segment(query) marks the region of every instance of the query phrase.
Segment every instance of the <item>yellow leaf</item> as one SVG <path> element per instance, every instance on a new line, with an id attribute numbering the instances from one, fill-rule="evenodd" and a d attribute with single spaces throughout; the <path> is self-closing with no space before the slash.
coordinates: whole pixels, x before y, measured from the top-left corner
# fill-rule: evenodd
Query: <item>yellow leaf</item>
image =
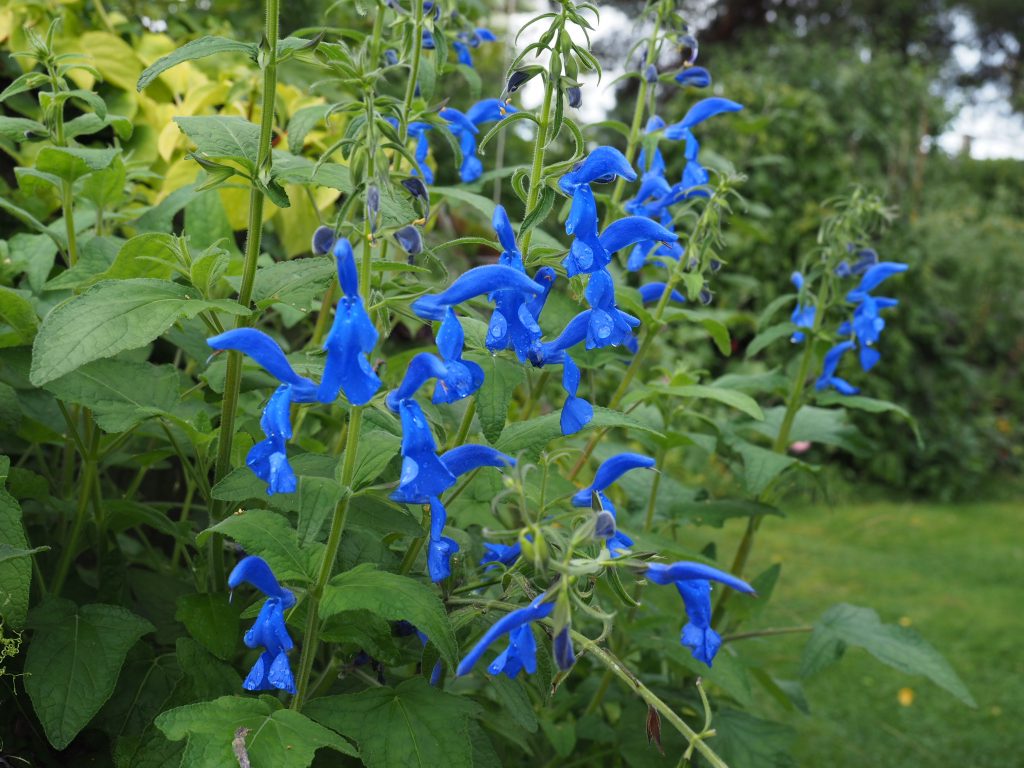
<path id="1" fill-rule="evenodd" d="M 93 31 L 82 34 L 75 42 L 79 50 L 86 53 L 91 59 L 93 64 L 100 72 L 106 81 L 128 92 L 134 93 L 137 81 L 142 69 L 142 65 L 133 48 L 118 36 L 103 31 Z"/>

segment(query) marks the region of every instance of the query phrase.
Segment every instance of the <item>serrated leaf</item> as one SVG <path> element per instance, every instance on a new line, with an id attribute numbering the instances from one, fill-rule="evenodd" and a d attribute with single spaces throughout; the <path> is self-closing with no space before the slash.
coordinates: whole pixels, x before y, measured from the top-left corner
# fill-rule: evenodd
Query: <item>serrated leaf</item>
<path id="1" fill-rule="evenodd" d="M 133 279 L 102 282 L 60 304 L 46 315 L 35 339 L 30 377 L 32 384 L 40 386 L 95 360 L 111 357 L 123 351 L 143 346 L 162 334 L 178 320 L 192 317 L 209 308 L 243 315 L 248 311 L 231 301 L 208 301 L 198 298 L 195 290 L 171 282 L 152 279 Z"/>
<path id="2" fill-rule="evenodd" d="M 815 624 L 814 630 L 805 647 L 801 661 L 801 675 L 808 678 L 841 658 L 846 646 L 862 647 L 882 663 L 909 674 L 924 675 L 967 705 L 974 708 L 976 704 L 969 690 L 945 658 L 918 633 L 914 629 L 882 623 L 876 611 L 870 608 L 841 603 L 829 608 Z"/>
<path id="3" fill-rule="evenodd" d="M 30 300 L 20 292 L 4 286 L 0 286 L 0 348 L 23 345 L 29 343 L 35 335 L 39 322 L 34 308 Z"/>
<path id="4" fill-rule="evenodd" d="M 259 555 L 266 560 L 279 580 L 309 582 L 315 577 L 309 554 L 323 549 L 322 545 L 312 543 L 305 551 L 299 548 L 297 532 L 291 526 L 285 516 L 268 510 L 252 509 L 234 513 L 215 525 L 199 533 L 197 537 L 197 544 L 201 546 L 212 533 L 219 533 L 241 544 L 249 554 Z"/>
<path id="5" fill-rule="evenodd" d="M 179 266 L 177 238 L 171 235 L 162 233 L 144 233 L 131 238 L 121 246 L 114 261 L 106 271 L 90 280 L 90 284 L 107 279 L 149 278 L 167 280 L 175 274 L 174 266 Z"/>
<path id="6" fill-rule="evenodd" d="M 923 447 L 924 443 L 916 419 L 904 408 L 889 401 L 858 395 L 845 396 L 833 391 L 817 394 L 816 402 L 824 406 L 838 405 L 848 409 L 858 410 L 870 413 L 893 413 L 906 420 L 913 432 L 918 446 Z"/>
<path id="7" fill-rule="evenodd" d="M 365 563 L 330 580 L 320 605 L 320 616 L 325 619 L 342 611 L 365 610 L 389 620 L 406 620 L 425 633 L 453 669 L 458 663 L 458 648 L 454 633 L 442 603 L 434 591 L 421 582 L 405 576 L 378 570 L 373 564 Z"/>
<path id="8" fill-rule="evenodd" d="M 788 437 L 788 443 L 804 441 L 834 446 L 846 450 L 855 455 L 865 455 L 870 452 L 871 445 L 855 426 L 850 423 L 844 409 L 834 408 L 827 409 L 806 405 L 798 410 L 792 424 Z M 772 440 L 776 438 L 783 422 L 786 410 L 784 405 L 765 410 L 764 422 L 751 424 L 750 428 Z"/>
<path id="9" fill-rule="evenodd" d="M 247 168 L 251 175 L 255 173 L 258 161 L 259 135 L 259 126 L 239 116 L 221 115 L 217 116 L 180 116 L 173 118 L 179 127 L 193 142 L 201 153 L 213 159 L 229 159 L 237 161 Z"/>
<path id="10" fill-rule="evenodd" d="M 96 422 L 104 432 L 114 433 L 126 431 L 152 416 L 171 412 L 178 400 L 178 373 L 171 365 L 157 366 L 150 363 L 115 360 L 97 360 L 46 384 L 45 388 L 63 401 L 82 405 L 92 410 Z"/>
<path id="11" fill-rule="evenodd" d="M 129 649 L 145 634 L 154 630 L 149 622 L 118 606 L 98 604 L 79 607 L 69 600 L 51 597 L 32 610 L 28 624 L 34 631 L 25 662 L 25 687 L 48 740 L 55 749 L 63 750 L 89 722 L 111 695 Z"/>
<path id="12" fill-rule="evenodd" d="M 157 77 L 165 71 L 183 62 L 197 59 L 224 52 L 241 52 L 246 54 L 254 60 L 257 52 L 255 45 L 217 36 L 206 36 L 185 44 L 171 53 L 159 59 L 141 73 L 136 84 L 137 90 L 141 91 L 145 88 Z"/>
<path id="13" fill-rule="evenodd" d="M 182 763 L 190 768 L 220 768 L 239 764 L 238 750 L 244 751 L 252 768 L 306 768 L 312 761 L 317 750 L 323 747 L 329 747 L 343 754 L 355 757 L 359 754 L 341 737 L 298 712 L 283 708 L 279 701 L 269 696 L 254 698 L 227 696 L 212 701 L 178 707 L 157 716 L 156 725 L 172 741 L 188 740 Z"/>
<path id="14" fill-rule="evenodd" d="M 355 491 L 373 483 L 394 459 L 398 456 L 401 443 L 401 438 L 383 430 L 373 429 L 362 431 L 359 436 L 357 457 L 353 473 L 351 489 Z"/>
<path id="15" fill-rule="evenodd" d="M 783 323 L 774 325 L 760 332 L 748 345 L 744 354 L 748 358 L 752 357 L 776 341 L 782 338 L 789 338 L 800 329 L 796 325 L 790 322 Z"/>
<path id="16" fill-rule="evenodd" d="M 509 407 L 516 388 L 526 376 L 522 366 L 500 357 L 488 354 L 473 354 L 468 357 L 479 363 L 483 369 L 485 376 L 484 381 L 476 395 L 477 415 L 485 438 L 492 444 L 496 443 L 504 430 Z"/>
<path id="17" fill-rule="evenodd" d="M 119 149 L 94 149 L 75 147 L 48 146 L 43 148 L 37 156 L 35 168 L 39 172 L 51 174 L 68 182 L 72 182 L 91 173 L 108 168 L 120 151 Z"/>
<path id="18" fill-rule="evenodd" d="M 756 401 L 747 394 L 735 390 L 712 385 L 698 385 L 666 386 L 652 385 L 636 390 L 623 398 L 622 405 L 626 406 L 644 399 L 649 399 L 649 393 L 676 397 L 714 400 L 739 410 L 757 420 L 764 420 L 764 414 Z"/>
<path id="19" fill-rule="evenodd" d="M 759 496 L 768 486 L 777 477 L 790 466 L 798 461 L 793 457 L 779 453 L 745 442 L 738 442 L 732 446 L 742 458 L 744 463 L 744 481 L 746 489 L 751 496 Z"/>
<path id="20" fill-rule="evenodd" d="M 523 451 L 528 457 L 536 458 L 552 440 L 561 436 L 560 414 L 556 412 L 507 426 L 496 446 L 502 452 L 515 456 Z M 584 427 L 584 431 L 590 429 L 619 427 L 643 431 L 663 438 L 658 431 L 629 415 L 601 407 L 595 407 L 593 420 Z"/>
<path id="21" fill-rule="evenodd" d="M 472 747 L 468 731 L 470 718 L 478 708 L 471 700 L 432 688 L 423 678 L 414 678 L 403 682 L 395 688 L 385 687 L 373 688 L 359 693 L 327 697 L 311 701 L 304 710 L 314 719 L 355 740 L 359 747 L 361 758 L 368 768 L 391 768 L 396 765 L 405 768 L 473 768 Z"/>
<path id="22" fill-rule="evenodd" d="M 304 311 L 309 311 L 315 298 L 323 295 L 334 278 L 337 269 L 333 258 L 328 256 L 317 256 L 275 263 L 258 269 L 255 278 L 253 297 L 258 307 L 264 308 L 275 303 L 282 303 Z"/>
<path id="23" fill-rule="evenodd" d="M 796 763 L 787 751 L 795 736 L 795 731 L 788 726 L 758 718 L 739 710 L 723 707 L 714 715 L 714 726 L 718 735 L 708 743 L 731 768 L 796 768 Z"/>

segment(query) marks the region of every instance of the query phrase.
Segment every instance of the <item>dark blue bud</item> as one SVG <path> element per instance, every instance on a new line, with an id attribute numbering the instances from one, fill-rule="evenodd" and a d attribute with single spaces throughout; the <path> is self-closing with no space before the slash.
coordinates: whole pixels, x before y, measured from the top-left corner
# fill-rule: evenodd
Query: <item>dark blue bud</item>
<path id="1" fill-rule="evenodd" d="M 400 229 L 394 233 L 394 238 L 411 258 L 422 252 L 423 248 L 422 237 L 418 229 L 413 225 L 409 225 Z"/>
<path id="2" fill-rule="evenodd" d="M 325 226 L 320 226 L 315 231 L 312 237 L 311 249 L 313 254 L 319 255 L 328 254 L 333 250 L 334 244 L 337 238 L 335 232 L 331 227 Z"/>
<path id="3" fill-rule="evenodd" d="M 652 83 L 656 82 L 658 78 L 658 74 L 656 66 L 653 64 L 649 64 L 644 73 L 644 77 L 647 83 Z"/>
<path id="4" fill-rule="evenodd" d="M 506 89 L 506 93 L 514 93 L 523 85 L 530 80 L 534 76 L 530 72 L 523 70 L 517 70 L 512 73 L 507 82 Z"/>
<path id="5" fill-rule="evenodd" d="M 415 198 L 421 199 L 429 203 L 429 193 L 423 181 L 418 177 L 410 177 L 401 182 L 402 186 Z"/>
<path id="6" fill-rule="evenodd" d="M 575 659 L 575 655 L 570 632 L 570 627 L 566 626 L 554 637 L 553 646 L 554 656 L 559 669 L 563 671 L 568 671 L 574 665 Z"/>
<path id="7" fill-rule="evenodd" d="M 384 53 L 385 60 L 388 65 L 392 66 L 397 65 L 399 61 L 397 53 L 394 49 L 387 49 Z"/>
<path id="8" fill-rule="evenodd" d="M 571 86 L 566 89 L 566 95 L 569 107 L 578 108 L 582 106 L 582 98 L 581 89 L 577 86 Z"/>
<path id="9" fill-rule="evenodd" d="M 711 290 L 706 287 L 702 288 L 699 294 L 699 299 L 701 303 L 706 306 L 710 305 L 713 300 L 713 294 Z"/>

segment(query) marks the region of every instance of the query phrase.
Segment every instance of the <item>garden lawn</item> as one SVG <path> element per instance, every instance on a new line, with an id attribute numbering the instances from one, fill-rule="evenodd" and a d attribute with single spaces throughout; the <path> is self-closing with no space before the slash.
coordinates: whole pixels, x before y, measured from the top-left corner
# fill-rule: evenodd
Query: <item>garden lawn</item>
<path id="1" fill-rule="evenodd" d="M 1003 768 L 1024 764 L 1024 540 L 1021 524 L 1024 504 L 999 503 L 959 505 L 885 504 L 829 509 L 824 506 L 792 510 L 786 520 L 770 518 L 763 524 L 747 574 L 752 577 L 777 561 L 785 564 L 773 598 L 764 613 L 742 631 L 813 623 L 830 604 L 844 602 L 876 608 L 884 622 L 913 627 L 944 654 L 970 689 L 979 706 L 972 710 L 924 678 L 903 674 L 882 665 L 861 649 L 850 649 L 839 663 L 805 682 L 806 697 L 815 717 L 787 713 L 763 696 L 764 712 L 793 725 L 798 735 L 794 750 L 798 766 L 901 768 L 945 765 L 960 768 Z M 806 634 L 742 640 L 777 677 L 796 678 Z M 716 539 L 725 559 L 731 557 L 741 529 L 737 526 Z"/>

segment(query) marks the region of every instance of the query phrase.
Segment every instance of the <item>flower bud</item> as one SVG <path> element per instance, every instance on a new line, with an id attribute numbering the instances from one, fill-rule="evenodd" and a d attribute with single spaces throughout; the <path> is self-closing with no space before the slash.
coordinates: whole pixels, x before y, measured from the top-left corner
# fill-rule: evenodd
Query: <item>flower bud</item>
<path id="1" fill-rule="evenodd" d="M 566 95 L 569 106 L 573 108 L 579 108 L 582 104 L 581 88 L 577 86 L 571 86 L 566 89 Z"/>
<path id="2" fill-rule="evenodd" d="M 394 238 L 409 256 L 409 262 L 412 263 L 415 256 L 422 252 L 423 246 L 422 237 L 418 229 L 412 225 L 407 225 L 394 233 Z"/>
<path id="3" fill-rule="evenodd" d="M 658 74 L 656 66 L 653 64 L 649 64 L 644 73 L 644 78 L 647 83 L 652 83 L 656 82 L 658 78 Z"/>
<path id="4" fill-rule="evenodd" d="M 312 238 L 311 249 L 313 254 L 318 255 L 328 254 L 333 250 L 334 244 L 337 238 L 335 232 L 331 227 L 325 226 L 320 226 L 314 232 Z"/>

